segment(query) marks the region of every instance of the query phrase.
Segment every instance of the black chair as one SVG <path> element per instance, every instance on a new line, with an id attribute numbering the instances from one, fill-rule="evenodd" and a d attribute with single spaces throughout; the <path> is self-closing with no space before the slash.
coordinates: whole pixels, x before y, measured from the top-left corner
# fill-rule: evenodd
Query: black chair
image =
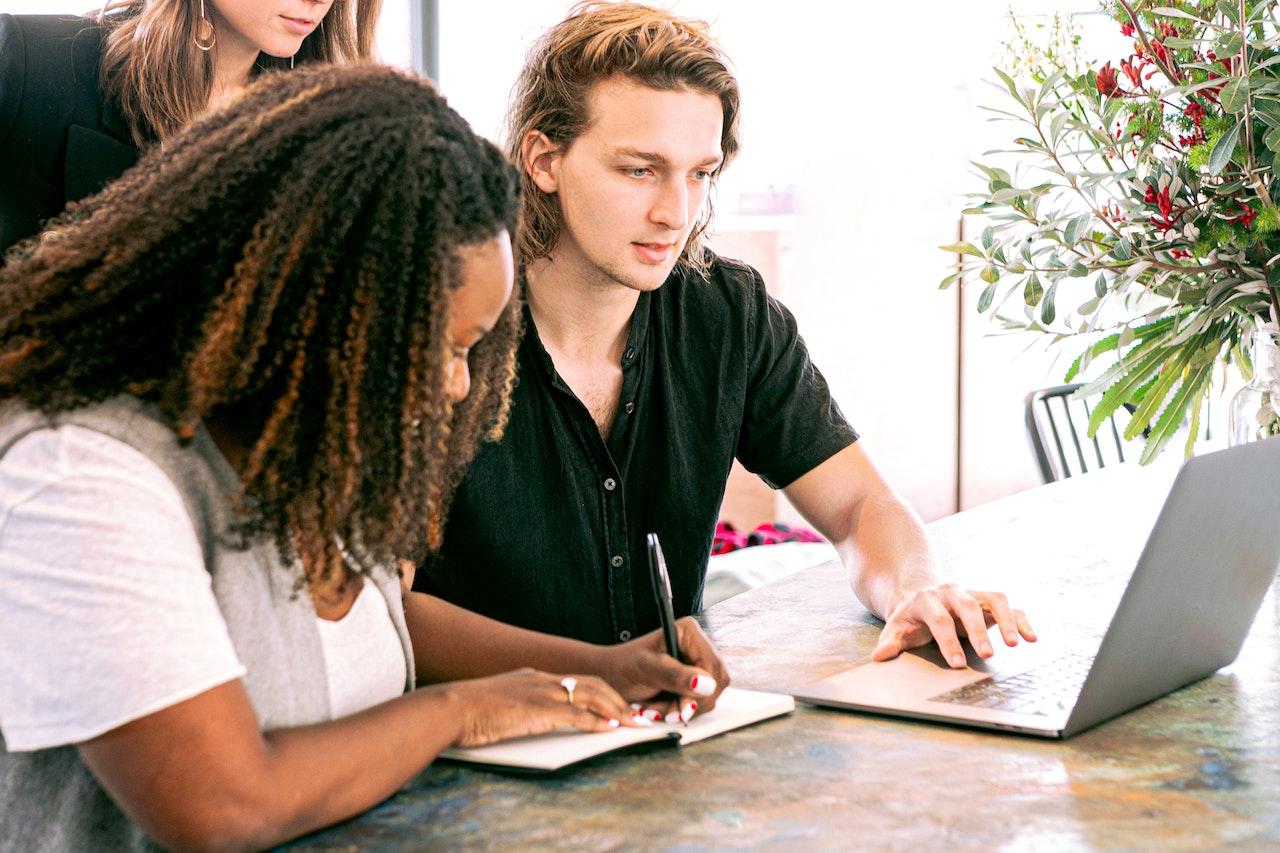
<path id="1" fill-rule="evenodd" d="M 1132 408 L 1123 406 L 1102 425 L 1093 439 L 1087 438 L 1087 429 L 1092 409 L 1088 400 L 1070 398 L 1072 393 L 1082 386 L 1080 382 L 1038 390 L 1027 395 L 1025 403 L 1025 420 L 1029 440 L 1044 482 L 1049 483 L 1110 465 L 1125 463 L 1127 450 L 1131 458 L 1136 459 L 1141 450 L 1141 441 L 1125 441 L 1122 434 L 1128 423 Z"/>

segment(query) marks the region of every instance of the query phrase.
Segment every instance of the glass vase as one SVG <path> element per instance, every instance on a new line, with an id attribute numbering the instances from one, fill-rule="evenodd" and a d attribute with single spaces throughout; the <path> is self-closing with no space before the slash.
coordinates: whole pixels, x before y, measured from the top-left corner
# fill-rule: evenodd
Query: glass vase
<path id="1" fill-rule="evenodd" d="M 1253 378 L 1233 396 L 1229 413 L 1229 443 L 1235 445 L 1280 435 L 1280 344 L 1275 333 L 1265 329 L 1259 329 L 1253 335 L 1252 359 L 1253 363 Z"/>

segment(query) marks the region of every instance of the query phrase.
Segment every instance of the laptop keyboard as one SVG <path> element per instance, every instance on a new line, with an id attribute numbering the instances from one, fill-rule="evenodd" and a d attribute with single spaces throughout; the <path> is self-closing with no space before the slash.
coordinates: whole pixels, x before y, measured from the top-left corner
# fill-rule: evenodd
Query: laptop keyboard
<path id="1" fill-rule="evenodd" d="M 952 703 L 1012 712 L 1043 715 L 1066 709 L 1075 701 L 1092 664 L 1092 657 L 1066 655 L 1016 675 L 987 678 L 930 698 L 930 701 Z"/>

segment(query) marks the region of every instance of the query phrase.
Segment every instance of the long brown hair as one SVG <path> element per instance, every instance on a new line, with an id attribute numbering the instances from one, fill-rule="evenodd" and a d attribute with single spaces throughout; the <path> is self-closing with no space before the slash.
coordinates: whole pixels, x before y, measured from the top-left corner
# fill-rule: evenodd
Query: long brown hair
<path id="1" fill-rule="evenodd" d="M 119 107 L 139 148 L 168 137 L 205 109 L 213 86 L 213 56 L 197 48 L 194 39 L 199 21 L 198 0 L 109 0 L 94 17 L 105 29 L 100 75 L 101 88 Z M 347 62 L 372 57 L 375 29 L 383 0 L 334 0 L 319 29 L 306 38 L 295 57 L 295 65 L 318 61 Z M 257 70 L 289 67 L 289 60 L 260 55 Z"/>
<path id="2" fill-rule="evenodd" d="M 518 177 L 499 149 L 476 135 L 427 82 L 377 66 L 317 66 L 264 76 L 231 104 L 178 133 L 96 197 L 68 208 L 45 233 L 15 246 L 0 269 L 0 399 L 16 398 L 43 412 L 65 411 L 127 392 L 160 406 L 181 438 L 192 437 L 204 418 L 234 423 L 249 452 L 242 470 L 244 531 L 272 535 L 287 562 L 300 553 L 314 583 L 335 581 L 341 562 L 335 539 L 362 545 L 371 562 L 383 564 L 438 546 L 451 493 L 482 438 L 499 438 L 505 424 L 521 318 L 520 298 L 514 295 L 494 329 L 471 351 L 472 392 L 456 406 L 447 393 L 450 362 L 449 312 L 460 281 L 459 249 L 514 231 L 518 214 Z"/>
<path id="3" fill-rule="evenodd" d="M 739 150 L 739 97 L 737 81 L 703 21 L 677 17 L 668 12 L 635 3 L 607 3 L 594 0 L 577 4 L 566 19 L 545 33 L 532 47 L 514 89 L 507 124 L 507 154 L 520 168 L 526 203 L 516 246 L 525 261 L 549 256 L 558 241 L 562 224 L 558 198 L 539 190 L 520 159 L 523 140 L 530 131 L 541 131 L 555 144 L 565 149 L 586 129 L 589 121 L 588 96 L 592 85 L 619 74 L 650 87 L 667 90 L 686 88 L 718 97 L 723 113 L 721 144 L 723 159 L 717 175 Z M 709 198 L 706 216 L 693 230 L 678 261 L 705 275 L 710 263 L 702 237 L 710 224 L 712 211 Z"/>

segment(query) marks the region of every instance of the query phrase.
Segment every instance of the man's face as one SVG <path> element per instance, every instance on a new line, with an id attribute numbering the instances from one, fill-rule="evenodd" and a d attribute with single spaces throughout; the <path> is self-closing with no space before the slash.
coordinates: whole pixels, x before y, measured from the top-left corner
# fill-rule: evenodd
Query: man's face
<path id="1" fill-rule="evenodd" d="M 712 175 L 721 162 L 722 105 L 716 96 L 687 89 L 658 90 L 619 76 L 594 85 L 588 99 L 590 121 L 587 129 L 565 149 L 548 158 L 551 183 L 539 185 L 558 194 L 563 226 L 551 260 L 566 273 L 578 273 L 602 284 L 619 284 L 638 291 L 656 290 L 670 274 L 703 210 L 710 188 Z"/>

